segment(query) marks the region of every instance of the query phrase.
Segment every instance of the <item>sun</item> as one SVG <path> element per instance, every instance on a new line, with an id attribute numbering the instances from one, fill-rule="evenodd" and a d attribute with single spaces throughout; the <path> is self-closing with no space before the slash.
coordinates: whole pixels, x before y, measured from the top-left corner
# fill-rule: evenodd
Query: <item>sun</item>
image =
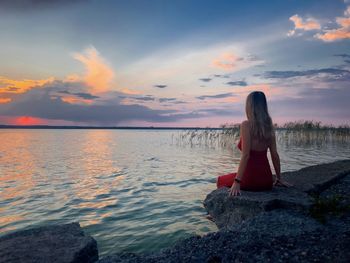
<path id="1" fill-rule="evenodd" d="M 17 125 L 36 125 L 45 124 L 43 120 L 42 119 L 29 116 L 23 116 L 19 117 L 14 120 L 14 124 Z"/>

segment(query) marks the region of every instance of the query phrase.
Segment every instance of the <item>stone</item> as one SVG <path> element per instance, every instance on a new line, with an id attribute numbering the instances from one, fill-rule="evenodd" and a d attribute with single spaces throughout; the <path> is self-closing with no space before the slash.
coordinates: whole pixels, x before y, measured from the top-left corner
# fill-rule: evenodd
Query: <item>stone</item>
<path id="1" fill-rule="evenodd" d="M 98 257 L 97 242 L 91 237 L 86 235 L 78 223 L 71 223 L 69 224 L 45 226 L 16 232 L 0 237 L 0 262 L 10 262 L 14 263 L 19 262 L 38 263 L 42 262 L 63 263 L 77 263 L 81 262 L 88 263 L 97 261 Z"/>
<path id="2" fill-rule="evenodd" d="M 267 211 L 271 211 L 277 209 L 284 209 L 300 211 L 307 211 L 312 204 L 312 198 L 305 193 L 301 192 L 294 188 L 274 187 L 271 191 L 261 192 L 257 192 L 241 191 L 241 196 L 230 197 L 228 193 L 229 188 L 224 187 L 215 190 L 208 195 L 204 201 L 204 206 L 208 212 L 213 218 L 219 229 L 223 229 L 230 228 L 230 226 L 237 224 L 262 212 Z"/>
<path id="3" fill-rule="evenodd" d="M 282 173 L 281 177 L 295 186 L 295 188 L 308 193 L 318 194 L 325 190 L 329 187 L 334 184 L 348 174 L 350 174 L 350 160 L 342 160 L 330 163 L 326 163 L 318 165 L 309 166 L 296 171 Z"/>
<path id="4" fill-rule="evenodd" d="M 235 229 L 210 233 L 202 237 L 196 236 L 191 237 L 178 242 L 173 247 L 154 253 L 136 255 L 131 253 L 110 255 L 97 262 L 100 263 L 151 263 L 204 262 L 265 262 L 269 261 L 274 262 L 286 261 L 291 262 L 313 262 L 314 259 L 318 262 L 349 262 L 350 250 L 346 249 L 350 244 L 350 231 L 344 231 L 340 233 L 326 230 L 317 222 L 311 218 L 294 211 L 277 210 L 275 211 L 260 213 L 257 217 L 245 221 Z"/>

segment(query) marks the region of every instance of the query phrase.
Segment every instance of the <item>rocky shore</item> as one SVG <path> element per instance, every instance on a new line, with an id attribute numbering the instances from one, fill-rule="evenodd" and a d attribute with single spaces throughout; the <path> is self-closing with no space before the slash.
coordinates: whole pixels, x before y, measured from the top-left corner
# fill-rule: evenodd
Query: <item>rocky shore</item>
<path id="1" fill-rule="evenodd" d="M 248 192 L 242 191 L 242 196 L 236 197 L 228 197 L 228 188 L 217 189 L 208 194 L 203 203 L 208 212 L 213 218 L 219 231 L 202 236 L 194 236 L 180 241 L 174 246 L 159 252 L 142 254 L 124 253 L 115 254 L 99 259 L 96 241 L 92 237 L 86 236 L 78 224 L 74 223 L 66 225 L 45 227 L 17 232 L 4 236 L 0 238 L 0 262 L 94 262 L 105 263 L 128 262 L 350 262 L 350 159 L 331 163 L 312 166 L 295 171 L 282 174 L 283 178 L 294 184 L 292 188 L 275 187 L 271 192 Z"/>

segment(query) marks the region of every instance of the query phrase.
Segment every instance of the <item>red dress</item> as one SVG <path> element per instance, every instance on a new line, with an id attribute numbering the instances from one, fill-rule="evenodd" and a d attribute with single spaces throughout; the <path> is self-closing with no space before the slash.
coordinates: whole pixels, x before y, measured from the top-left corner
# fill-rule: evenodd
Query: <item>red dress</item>
<path id="1" fill-rule="evenodd" d="M 271 170 L 267 156 L 267 149 L 263 151 L 257 151 L 251 150 L 250 154 L 244 174 L 241 180 L 240 186 L 241 190 L 252 191 L 260 191 L 271 190 L 273 185 L 273 178 Z M 231 187 L 233 183 L 235 177 L 238 173 L 230 173 L 224 175 L 218 176 L 217 181 L 217 188 L 224 187 Z M 242 144 L 241 139 L 238 145 L 238 149 L 242 150 L 241 145 Z"/>

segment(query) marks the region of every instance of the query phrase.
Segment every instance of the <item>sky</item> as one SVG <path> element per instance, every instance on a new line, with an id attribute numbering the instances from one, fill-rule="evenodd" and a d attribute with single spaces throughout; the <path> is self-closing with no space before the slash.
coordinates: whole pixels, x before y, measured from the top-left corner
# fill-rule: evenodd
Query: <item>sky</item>
<path id="1" fill-rule="evenodd" d="M 126 1 L 92 0 L 0 0 L 0 124 L 25 125 L 151 126 L 158 127 L 218 127 L 222 124 L 242 122 L 245 118 L 245 99 L 251 91 L 263 91 L 267 97 L 269 111 L 274 123 L 282 124 L 289 121 L 312 120 L 334 125 L 350 124 L 350 0 L 225 1 L 221 0 L 130 0 Z"/>

